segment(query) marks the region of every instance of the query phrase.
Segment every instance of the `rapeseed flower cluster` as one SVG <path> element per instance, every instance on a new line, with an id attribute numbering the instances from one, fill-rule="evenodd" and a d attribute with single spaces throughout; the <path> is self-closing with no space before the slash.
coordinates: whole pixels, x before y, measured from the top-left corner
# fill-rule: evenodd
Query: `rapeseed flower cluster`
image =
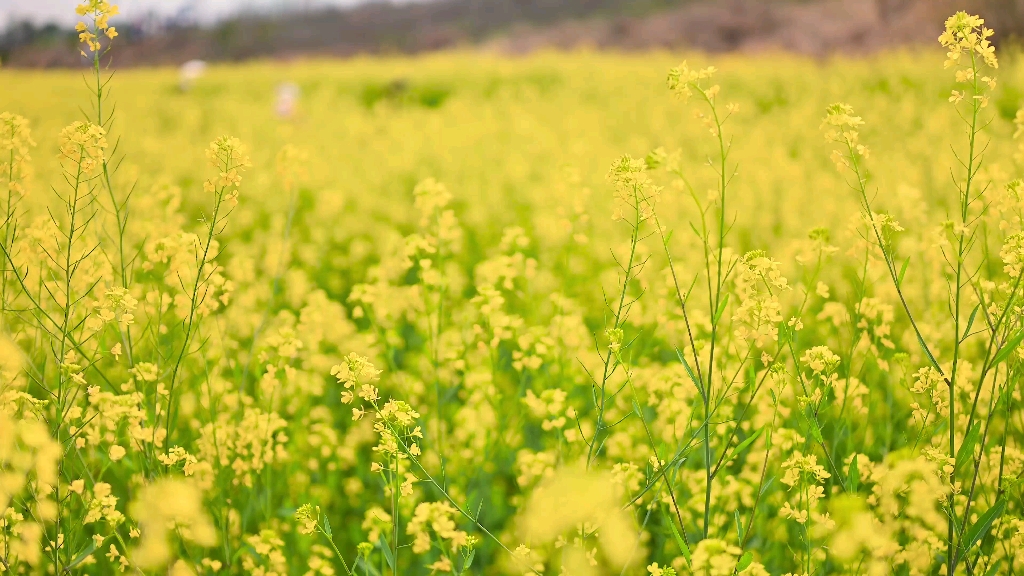
<path id="1" fill-rule="evenodd" d="M 989 41 L 995 32 L 984 26 L 985 20 L 979 17 L 961 11 L 946 19 L 945 30 L 939 38 L 940 44 L 948 50 L 944 68 L 955 68 L 955 78 L 958 83 L 967 83 L 972 85 L 974 93 L 973 97 L 982 108 L 988 105 L 988 98 L 982 92 L 981 87 L 987 87 L 990 91 L 996 88 L 996 78 L 981 74 L 983 67 L 998 69 L 998 61 L 995 54 L 995 46 Z M 965 91 L 953 90 L 949 102 L 958 103 L 967 95 Z"/>
<path id="2" fill-rule="evenodd" d="M 0 175 L 6 182 L 7 190 L 13 194 L 20 195 L 25 193 L 25 183 L 30 176 L 31 160 L 29 149 L 35 146 L 27 120 L 22 116 L 3 111 L 0 115 Z"/>
<path id="3" fill-rule="evenodd" d="M 100 168 L 104 160 L 105 151 L 108 146 L 106 138 L 106 132 L 102 127 L 89 122 L 75 121 L 61 132 L 60 139 L 60 153 L 64 159 L 78 166 L 82 174 L 91 175 Z"/>
<path id="4" fill-rule="evenodd" d="M 79 22 L 76 26 L 80 43 L 85 44 L 92 53 L 99 53 L 103 48 L 100 42 L 100 37 L 104 36 L 111 40 L 118 35 L 116 28 L 109 25 L 109 18 L 119 14 L 119 7 L 104 0 L 87 0 L 76 7 L 76 15 L 87 17 L 91 22 Z M 83 50 L 82 55 L 87 56 Z"/>

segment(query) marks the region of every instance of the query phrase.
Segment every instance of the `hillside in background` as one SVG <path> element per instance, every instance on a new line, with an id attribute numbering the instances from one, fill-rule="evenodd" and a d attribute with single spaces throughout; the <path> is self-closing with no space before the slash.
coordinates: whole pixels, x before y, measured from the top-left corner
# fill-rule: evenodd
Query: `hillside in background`
<path id="1" fill-rule="evenodd" d="M 157 26 L 118 22 L 123 40 L 112 63 L 116 66 L 174 64 L 194 59 L 233 61 L 255 58 L 288 58 L 304 56 L 350 56 L 360 54 L 413 53 L 472 45 L 512 54 L 547 48 L 571 49 L 581 47 L 633 50 L 660 48 L 692 48 L 715 52 L 777 49 L 818 56 L 836 52 L 865 53 L 892 46 L 934 42 L 944 16 L 956 7 L 978 10 L 1004 35 L 1018 35 L 1024 28 L 1024 1 L 1020 0 L 802 0 L 439 0 L 410 4 L 373 2 L 353 8 L 239 17 L 208 27 L 167 23 Z M 80 65 L 74 33 L 54 26 L 37 27 L 23 23 L 10 26 L 0 38 L 0 60 L 8 67 L 71 67 Z"/>

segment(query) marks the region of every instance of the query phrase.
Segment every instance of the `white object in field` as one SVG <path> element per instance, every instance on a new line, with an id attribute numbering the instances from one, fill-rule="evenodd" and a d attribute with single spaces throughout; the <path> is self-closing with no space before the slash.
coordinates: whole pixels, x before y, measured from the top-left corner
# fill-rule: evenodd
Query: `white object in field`
<path id="1" fill-rule="evenodd" d="M 295 115 L 300 95 L 300 89 L 298 85 L 292 82 L 285 82 L 277 86 L 276 94 L 277 94 L 275 109 L 278 116 L 282 118 L 290 118 Z"/>
<path id="2" fill-rule="evenodd" d="M 196 59 L 188 61 L 181 65 L 179 71 L 180 87 L 182 91 L 188 91 L 192 86 L 205 72 L 207 65 L 205 61 Z"/>

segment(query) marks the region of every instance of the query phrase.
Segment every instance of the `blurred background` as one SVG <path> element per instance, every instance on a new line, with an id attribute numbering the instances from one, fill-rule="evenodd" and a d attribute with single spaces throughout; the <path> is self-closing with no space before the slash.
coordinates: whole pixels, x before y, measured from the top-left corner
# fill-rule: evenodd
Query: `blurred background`
<path id="1" fill-rule="evenodd" d="M 979 11 L 1000 34 L 1000 42 L 1011 42 L 1024 35 L 1024 0 L 390 0 L 123 0 L 115 23 L 121 35 L 113 66 L 170 65 L 197 59 L 209 61 L 236 61 L 257 58 L 285 59 L 309 56 L 349 56 L 361 54 L 409 54 L 453 48 L 471 48 L 509 54 L 521 54 L 543 49 L 590 48 L 627 51 L 689 48 L 713 52 L 782 50 L 819 57 L 835 53 L 868 53 L 891 47 L 934 43 L 944 17 L 957 8 Z M 75 0 L 0 0 L 0 63 L 10 67 L 72 67 L 81 65 L 73 32 Z"/>

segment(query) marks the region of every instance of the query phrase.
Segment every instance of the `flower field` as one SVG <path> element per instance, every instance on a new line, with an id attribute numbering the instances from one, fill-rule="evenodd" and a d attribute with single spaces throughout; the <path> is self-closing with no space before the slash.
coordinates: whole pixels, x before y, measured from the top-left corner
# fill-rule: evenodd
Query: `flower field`
<path id="1" fill-rule="evenodd" d="M 950 18 L 934 49 L 818 61 L 783 55 L 540 53 L 518 59 L 467 51 L 422 56 L 214 65 L 186 91 L 174 69 L 108 69 L 117 56 L 116 9 L 101 0 L 80 6 L 85 71 L 0 70 L 0 358 L 0 574 L 498 575 L 995 575 L 1024 573 L 1024 423 L 1020 383 L 1024 365 L 1024 63 L 1018 53 L 993 49 L 985 23 L 962 12 Z M 300 93 L 295 110 L 275 110 L 275 88 L 293 81 Z"/>

